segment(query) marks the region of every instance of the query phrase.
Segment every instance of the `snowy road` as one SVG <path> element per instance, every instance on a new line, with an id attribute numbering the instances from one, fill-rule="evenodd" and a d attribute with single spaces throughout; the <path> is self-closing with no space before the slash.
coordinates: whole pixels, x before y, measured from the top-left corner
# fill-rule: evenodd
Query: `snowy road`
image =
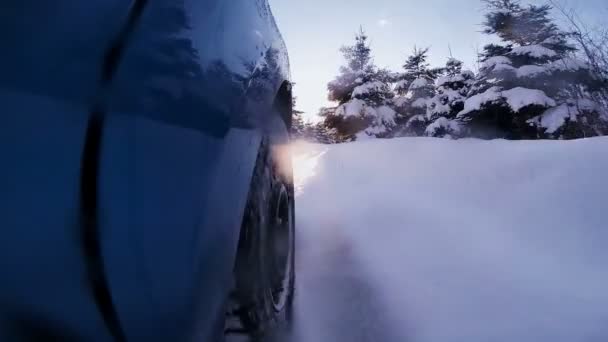
<path id="1" fill-rule="evenodd" d="M 369 281 L 373 276 L 364 270 L 357 259 L 352 243 L 347 236 L 336 235 L 330 236 L 319 235 L 305 236 L 301 234 L 298 246 L 299 251 L 297 270 L 297 295 L 295 301 L 294 323 L 290 331 L 282 330 L 264 342 L 301 342 L 346 341 L 350 342 L 377 341 L 409 341 L 402 335 L 396 335 L 403 332 L 403 329 L 395 329 L 394 325 L 399 323 L 391 318 L 382 304 L 381 296 Z"/>
<path id="2" fill-rule="evenodd" d="M 298 185 L 298 243 L 296 315 L 292 331 L 282 333 L 272 340 L 282 342 L 401 341 L 424 342 L 563 342 L 608 342 L 608 206 L 608 138 L 571 142 L 494 142 L 405 139 L 348 144 L 330 147 L 304 144 L 295 147 L 295 166 Z"/>

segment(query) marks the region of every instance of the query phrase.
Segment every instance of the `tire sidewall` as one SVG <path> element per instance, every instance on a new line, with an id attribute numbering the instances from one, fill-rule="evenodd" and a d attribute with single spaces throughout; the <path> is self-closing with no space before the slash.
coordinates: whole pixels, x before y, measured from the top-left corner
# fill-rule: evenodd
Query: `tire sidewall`
<path id="1" fill-rule="evenodd" d="M 237 274 L 237 290 L 242 301 L 249 305 L 241 316 L 241 320 L 246 329 L 252 331 L 256 335 L 263 335 L 280 325 L 288 323 L 292 316 L 292 312 L 295 284 L 295 210 L 293 186 L 290 175 L 284 176 L 285 170 L 279 170 L 278 157 L 268 140 L 264 139 L 261 145 L 252 181 L 241 237 L 235 270 Z M 288 285 L 285 304 L 281 310 L 277 311 L 273 304 L 271 273 L 270 267 L 267 263 L 268 257 L 267 253 L 271 243 L 271 231 L 272 227 L 270 215 L 277 190 L 282 184 L 286 187 L 289 200 L 290 211 L 289 226 L 291 236 L 289 249 L 291 249 L 290 268 Z"/>

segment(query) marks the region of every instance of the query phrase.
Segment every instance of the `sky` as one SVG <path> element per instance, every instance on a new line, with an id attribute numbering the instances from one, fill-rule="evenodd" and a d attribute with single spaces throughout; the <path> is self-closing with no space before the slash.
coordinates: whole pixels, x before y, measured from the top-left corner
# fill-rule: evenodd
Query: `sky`
<path id="1" fill-rule="evenodd" d="M 334 78 L 343 62 L 339 49 L 342 45 L 351 44 L 358 29 L 361 25 L 369 36 L 376 65 L 398 71 L 414 46 L 431 48 L 429 58 L 432 65 L 443 65 L 452 52 L 453 57 L 463 60 L 470 69 L 475 67 L 476 54 L 490 38 L 480 33 L 483 19 L 483 6 L 480 0 L 275 0 L 269 0 L 280 29 L 286 42 L 290 56 L 292 79 L 296 84 L 297 108 L 306 113 L 306 118 L 314 119 L 320 107 L 330 104 L 327 100 L 327 83 Z M 606 0 L 572 0 L 571 5 L 578 7 L 581 14 L 594 19 L 608 15 Z M 543 0 L 534 0 L 535 4 Z"/>

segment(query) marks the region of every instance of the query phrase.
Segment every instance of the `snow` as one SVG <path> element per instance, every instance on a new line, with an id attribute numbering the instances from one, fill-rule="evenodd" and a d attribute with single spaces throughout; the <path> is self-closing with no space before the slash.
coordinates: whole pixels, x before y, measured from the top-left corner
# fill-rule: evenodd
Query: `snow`
<path id="1" fill-rule="evenodd" d="M 435 83 L 437 87 L 445 85 L 447 83 L 451 82 L 452 77 L 448 76 L 442 76 L 438 77 Z"/>
<path id="2" fill-rule="evenodd" d="M 440 129 L 444 129 L 446 132 L 455 133 L 460 132 L 460 125 L 456 121 L 448 119 L 444 117 L 440 117 L 429 125 L 426 129 L 425 134 L 428 136 L 434 136 Z"/>
<path id="3" fill-rule="evenodd" d="M 389 128 L 393 127 L 395 124 L 395 120 L 396 112 L 391 107 L 384 105 L 377 107 L 370 107 L 365 101 L 358 99 L 352 99 L 352 100 L 338 107 L 335 113 L 337 116 L 352 117 L 359 117 L 363 116 L 367 118 L 371 118 L 372 120 L 370 127 L 359 133 L 358 138 L 373 136 L 387 132 Z"/>
<path id="4" fill-rule="evenodd" d="M 412 97 L 406 96 L 399 96 L 393 99 L 394 106 L 401 107 L 408 103 L 411 98 Z"/>
<path id="5" fill-rule="evenodd" d="M 441 94 L 442 96 L 443 97 L 448 99 L 448 102 L 452 102 L 456 100 L 464 100 L 464 96 L 457 91 L 452 89 L 443 89 Z"/>
<path id="6" fill-rule="evenodd" d="M 508 57 L 502 56 L 495 56 L 486 59 L 482 64 L 482 69 L 490 70 L 494 72 L 505 71 L 512 71 L 516 69 L 512 65 L 512 61 Z"/>
<path id="7" fill-rule="evenodd" d="M 557 36 L 550 36 L 550 37 L 545 39 L 542 43 L 543 44 L 559 44 L 563 43 L 561 39 Z"/>
<path id="8" fill-rule="evenodd" d="M 539 126 L 540 127 L 544 128 L 546 133 L 553 134 L 565 124 L 566 120 L 577 121 L 581 111 L 594 111 L 598 109 L 598 105 L 594 101 L 587 99 L 581 99 L 573 103 L 566 103 L 549 109 L 539 116 L 531 119 L 528 122 Z"/>
<path id="9" fill-rule="evenodd" d="M 425 98 L 418 98 L 412 103 L 412 107 L 417 108 L 426 108 L 427 104 L 429 99 Z"/>
<path id="10" fill-rule="evenodd" d="M 494 68 L 495 67 L 499 65 L 510 65 L 512 64 L 511 60 L 507 57 L 503 56 L 495 56 L 487 59 L 482 63 L 482 67 L 486 69 Z"/>
<path id="11" fill-rule="evenodd" d="M 467 139 L 455 141 L 425 137 L 367 141 L 337 145 L 304 144 L 296 148 L 315 160 L 302 169 L 307 175 L 311 164 L 316 166 L 312 176 L 301 177 L 299 162 L 295 162 L 296 180 L 300 189 L 296 199 L 297 206 L 299 254 L 312 255 L 322 246 L 328 246 L 334 255 L 346 254 L 356 267 L 321 258 L 300 273 L 337 274 L 345 283 L 354 278 L 339 270 L 352 272 L 365 281 L 361 296 L 374 299 L 371 307 L 363 307 L 356 297 L 324 295 L 317 290 L 327 281 L 321 276 L 298 277 L 308 286 L 298 287 L 298 296 L 312 296 L 344 306 L 343 312 L 364 311 L 366 316 L 380 313 L 390 328 L 402 332 L 403 341 L 422 342 L 462 341 L 473 342 L 501 341 L 540 342 L 608 341 L 608 232 L 606 224 L 606 200 L 608 196 L 608 137 L 570 141 L 482 141 Z M 296 328 L 305 336 L 302 341 L 337 341 L 325 338 L 319 326 L 344 328 L 341 315 L 331 316 L 312 311 Z"/>
<path id="12" fill-rule="evenodd" d="M 557 106 L 555 100 L 549 97 L 541 90 L 518 87 L 508 90 L 502 90 L 498 87 L 492 87 L 483 93 L 472 96 L 465 101 L 465 108 L 458 114 L 459 118 L 471 112 L 479 110 L 485 105 L 489 103 L 495 103 L 504 100 L 514 112 L 518 112 L 522 109 L 529 106 L 534 105 L 549 107 Z"/>
<path id="13" fill-rule="evenodd" d="M 452 89 L 441 89 L 439 94 L 438 94 L 433 98 L 428 101 L 429 108 L 428 117 L 431 118 L 435 114 L 449 113 L 451 109 L 450 105 L 454 105 L 456 101 L 464 102 L 464 96 L 457 91 Z"/>
<path id="14" fill-rule="evenodd" d="M 397 82 L 396 82 L 394 86 L 393 90 L 398 92 L 407 90 L 409 86 L 409 82 L 406 80 L 401 80 Z"/>
<path id="15" fill-rule="evenodd" d="M 409 126 L 416 123 L 423 123 L 426 121 L 425 117 L 427 116 L 423 115 L 418 114 L 420 115 L 415 115 L 410 118 L 407 123 L 408 127 Z"/>
<path id="16" fill-rule="evenodd" d="M 436 86 L 442 86 L 448 83 L 464 82 L 465 80 L 464 75 L 460 74 L 459 75 L 449 76 L 442 76 L 437 78 L 436 82 Z"/>
<path id="17" fill-rule="evenodd" d="M 426 87 L 429 83 L 429 82 L 427 79 L 423 78 L 417 78 L 410 84 L 409 89 L 411 90 L 418 89 Z"/>
<path id="18" fill-rule="evenodd" d="M 360 140 L 362 136 L 361 133 L 364 133 L 366 138 L 369 139 L 376 138 L 377 135 L 380 134 L 386 133 L 388 131 L 388 127 L 387 126 L 382 124 L 382 125 L 371 126 L 364 130 L 364 131 L 360 132 L 355 136 L 357 136 L 357 140 Z"/>
<path id="19" fill-rule="evenodd" d="M 495 66 L 492 71 L 494 72 L 505 71 L 512 71 L 516 70 L 513 66 L 506 64 L 499 64 Z"/>
<path id="20" fill-rule="evenodd" d="M 506 99 L 506 101 L 514 112 L 519 112 L 523 108 L 533 105 L 537 105 L 547 107 L 551 107 L 556 106 L 556 101 L 546 95 L 543 91 L 535 89 L 530 89 L 521 87 L 517 87 L 509 90 L 502 91 L 501 95 Z"/>
<path id="21" fill-rule="evenodd" d="M 384 123 L 394 125 L 395 123 L 395 119 L 396 113 L 391 107 L 387 106 L 381 106 L 377 108 L 376 109 L 376 117 Z"/>
<path id="22" fill-rule="evenodd" d="M 554 61 L 549 65 L 549 69 L 556 71 L 573 71 L 584 70 L 589 69 L 589 65 L 585 62 L 579 59 L 570 57 L 571 58 L 565 58 Z"/>
<path id="23" fill-rule="evenodd" d="M 459 117 L 463 116 L 474 111 L 480 110 L 483 105 L 494 102 L 498 102 L 501 98 L 500 89 L 499 87 L 492 87 L 484 92 L 470 97 L 465 101 L 464 109 L 458 114 Z"/>
<path id="24" fill-rule="evenodd" d="M 563 126 L 567 119 L 574 121 L 576 121 L 576 111 L 574 111 L 566 104 L 562 104 L 562 105 L 549 109 L 543 113 L 540 117 L 529 120 L 532 122 L 536 121 L 540 126 L 546 129 L 546 133 L 552 134 L 554 133 Z"/>
<path id="25" fill-rule="evenodd" d="M 374 139 L 374 138 L 371 133 L 366 130 L 365 130 L 357 133 L 355 136 L 356 141 L 358 141 Z"/>
<path id="26" fill-rule="evenodd" d="M 347 117 L 370 116 L 375 116 L 375 111 L 370 107 L 362 100 L 358 99 L 353 99 L 348 102 L 340 106 L 336 110 L 336 115 L 341 116 Z"/>
<path id="27" fill-rule="evenodd" d="M 444 105 L 440 99 L 435 98 L 435 99 L 429 103 L 431 103 L 429 110 L 430 109 L 427 113 L 427 118 L 430 119 L 435 115 L 446 113 L 449 113 L 451 109 L 450 104 L 450 102 L 446 102 Z"/>
<path id="28" fill-rule="evenodd" d="M 388 132 L 389 129 L 395 126 L 395 120 L 396 112 L 390 107 L 385 105 L 373 109 L 375 112 L 374 119 L 371 125 L 362 132 L 357 133 L 357 140 L 361 140 L 362 138 L 366 138 L 366 139 L 375 137 L 378 135 Z"/>
<path id="29" fill-rule="evenodd" d="M 473 71 L 469 70 L 463 70 L 461 74 L 466 78 L 471 79 L 473 79 L 475 77 L 475 73 Z"/>
<path id="30" fill-rule="evenodd" d="M 517 55 L 525 55 L 537 58 L 555 57 L 558 54 L 554 51 L 541 45 L 530 45 L 526 46 L 521 46 L 515 47 L 511 50 L 510 54 Z"/>
<path id="31" fill-rule="evenodd" d="M 369 82 L 356 87 L 353 91 L 352 96 L 354 97 L 367 95 L 371 92 L 373 93 L 378 92 L 382 92 L 385 87 L 386 89 L 386 87 L 385 83 L 378 81 L 372 81 L 374 82 Z"/>
<path id="32" fill-rule="evenodd" d="M 525 65 L 515 70 L 517 71 L 516 72 L 517 77 L 535 77 L 539 75 L 547 73 L 547 68 L 542 66 L 534 65 Z"/>

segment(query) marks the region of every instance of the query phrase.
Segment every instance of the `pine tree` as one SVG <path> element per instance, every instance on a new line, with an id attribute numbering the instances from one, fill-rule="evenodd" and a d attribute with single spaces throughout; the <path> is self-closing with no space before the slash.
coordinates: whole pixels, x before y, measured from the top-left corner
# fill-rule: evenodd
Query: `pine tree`
<path id="1" fill-rule="evenodd" d="M 292 108 L 294 108 L 292 112 L 292 118 L 291 135 L 293 139 L 306 139 L 307 133 L 307 124 L 303 117 L 304 112 L 296 109 L 297 98 L 294 96 L 292 99 Z"/>
<path id="2" fill-rule="evenodd" d="M 336 139 L 342 141 L 354 140 L 358 138 L 371 137 L 384 137 L 388 135 L 395 124 L 394 120 L 395 112 L 390 106 L 393 93 L 390 86 L 391 74 L 385 70 L 380 70 L 374 65 L 367 36 L 361 28 L 356 36 L 354 45 L 342 47 L 341 51 L 346 61 L 346 66 L 340 67 L 340 74 L 333 81 L 328 84 L 329 100 L 337 102 L 338 106 L 331 110 L 325 108 L 322 114 L 325 121 L 325 126 L 329 130 L 335 130 Z"/>
<path id="3" fill-rule="evenodd" d="M 413 135 L 418 136 L 423 135 L 428 122 L 426 115 L 429 101 L 434 95 L 435 91 L 433 83 L 441 71 L 441 69 L 432 69 L 427 61 L 429 48 L 419 49 L 415 47 L 412 54 L 407 59 L 403 66 L 404 72 L 398 76 L 394 89 L 398 95 L 393 102 L 397 110 L 396 124 L 399 128 L 395 135 L 402 136 Z"/>
<path id="4" fill-rule="evenodd" d="M 454 58 L 449 58 L 443 70 L 443 74 L 437 79 L 436 83 L 435 96 L 429 102 L 427 109 L 427 120 L 430 124 L 426 127 L 425 134 L 432 137 L 457 137 L 460 133 L 460 127 L 459 122 L 455 120 L 458 113 L 463 110 L 465 101 L 474 79 L 474 75 L 471 71 L 463 70 L 463 62 Z"/>
<path id="5" fill-rule="evenodd" d="M 335 113 L 337 107 L 322 107 L 317 115 L 323 119 L 316 123 L 310 123 L 307 127 L 311 140 L 319 143 L 326 144 L 342 143 L 348 141 L 344 136 L 340 135 L 335 127 L 333 120 L 335 117 L 334 113 Z"/>
<path id="6" fill-rule="evenodd" d="M 484 33 L 500 37 L 502 44 L 488 44 L 480 56 L 482 67 L 463 109 L 457 117 L 464 125 L 469 135 L 485 138 L 534 139 L 539 138 L 573 138 L 607 133 L 603 120 L 589 94 L 596 86 L 596 81 L 585 65 L 573 58 L 574 47 L 569 44 L 567 34 L 560 30 L 550 17 L 551 6 L 522 5 L 517 0 L 483 0 L 488 5 Z"/>
<path id="7" fill-rule="evenodd" d="M 328 84 L 329 95 L 328 97 L 330 101 L 338 102 L 338 104 L 342 104 L 348 102 L 351 98 L 352 93 L 355 87 L 361 84 L 367 80 L 373 72 L 374 68 L 371 53 L 371 49 L 367 41 L 368 37 L 361 28 L 359 33 L 355 36 L 355 44 L 351 46 L 343 46 L 340 50 L 346 61 L 346 66 L 340 67 L 340 74 L 333 81 Z"/>

